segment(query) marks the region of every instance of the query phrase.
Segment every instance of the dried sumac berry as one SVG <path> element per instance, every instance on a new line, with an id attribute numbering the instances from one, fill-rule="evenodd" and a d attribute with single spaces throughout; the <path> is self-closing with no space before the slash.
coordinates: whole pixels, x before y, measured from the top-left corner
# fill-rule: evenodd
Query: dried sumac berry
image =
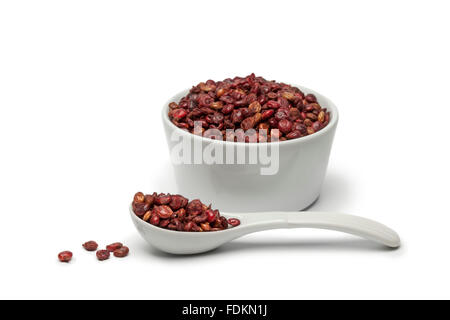
<path id="1" fill-rule="evenodd" d="M 176 109 L 171 112 L 171 114 L 172 118 L 178 121 L 179 121 L 185 117 L 189 113 L 184 109 Z"/>
<path id="2" fill-rule="evenodd" d="M 161 221 L 160 219 L 159 226 L 163 228 L 167 227 L 170 223 L 170 220 L 168 219 L 162 219 Z"/>
<path id="3" fill-rule="evenodd" d="M 321 126 L 321 125 L 320 121 L 317 121 L 313 123 L 312 127 L 316 132 L 320 130 Z"/>
<path id="4" fill-rule="evenodd" d="M 293 125 L 291 121 L 287 119 L 282 119 L 282 120 L 278 122 L 278 128 L 282 133 L 287 134 L 290 132 L 291 132 L 292 128 Z"/>
<path id="5" fill-rule="evenodd" d="M 291 99 L 292 101 L 295 97 L 294 93 L 287 91 L 283 92 L 282 92 L 281 96 L 287 100 L 291 101 Z"/>
<path id="6" fill-rule="evenodd" d="M 190 221 L 186 223 L 183 228 L 184 231 L 191 231 L 194 226 L 194 222 Z"/>
<path id="7" fill-rule="evenodd" d="M 129 252 L 129 248 L 125 246 L 124 246 L 120 248 L 115 250 L 114 251 L 113 253 L 115 257 L 123 257 L 127 256 Z"/>
<path id="8" fill-rule="evenodd" d="M 150 218 L 152 214 L 152 210 L 151 212 L 150 210 L 146 212 L 142 218 L 144 221 L 148 221 Z"/>
<path id="9" fill-rule="evenodd" d="M 287 119 L 289 117 L 288 113 L 283 110 L 280 110 L 275 113 L 274 117 L 278 122 L 284 119 Z"/>
<path id="10" fill-rule="evenodd" d="M 158 215 L 157 214 L 153 214 L 151 217 L 149 222 L 151 222 L 149 223 L 156 226 L 159 225 L 160 221 L 160 219 Z"/>
<path id="11" fill-rule="evenodd" d="M 304 124 L 300 123 L 295 123 L 293 127 L 293 130 L 299 131 L 302 135 L 305 135 L 307 133 L 306 128 L 306 126 Z"/>
<path id="12" fill-rule="evenodd" d="M 235 227 L 239 225 L 240 225 L 240 220 L 236 218 L 230 218 L 229 220 L 228 218 L 228 222 L 231 226 Z"/>
<path id="13" fill-rule="evenodd" d="M 167 195 L 162 193 L 160 194 L 158 194 L 155 199 L 155 203 L 159 205 L 166 205 L 171 202 L 171 195 Z"/>
<path id="14" fill-rule="evenodd" d="M 110 255 L 110 252 L 107 250 L 98 250 L 96 253 L 97 258 L 99 261 L 103 261 L 109 259 Z"/>
<path id="15" fill-rule="evenodd" d="M 155 199 L 155 195 L 145 195 L 145 199 L 144 200 L 145 204 L 152 205 Z"/>
<path id="16" fill-rule="evenodd" d="M 158 215 L 161 219 L 165 219 L 170 218 L 173 213 L 172 209 L 168 206 L 166 205 L 163 205 L 159 206 L 155 206 L 154 209 L 154 213 Z"/>
<path id="17" fill-rule="evenodd" d="M 200 228 L 201 227 L 203 231 L 210 231 L 211 229 L 211 228 L 208 222 L 200 224 Z"/>
<path id="18" fill-rule="evenodd" d="M 134 202 L 133 205 L 133 209 L 136 215 L 137 215 L 141 217 L 148 211 L 151 206 L 151 204 L 148 204 L 144 202 Z"/>
<path id="19" fill-rule="evenodd" d="M 208 217 L 207 213 L 205 212 L 201 214 L 194 217 L 192 220 L 194 223 L 199 224 L 204 222 L 207 221 Z"/>
<path id="20" fill-rule="evenodd" d="M 112 252 L 117 249 L 121 248 L 123 245 L 122 243 L 118 242 L 114 243 L 113 243 L 106 246 L 106 250 L 110 252 Z"/>
<path id="21" fill-rule="evenodd" d="M 58 254 L 58 258 L 60 262 L 65 262 L 65 263 L 69 262 L 72 258 L 73 256 L 72 252 L 68 251 L 63 251 Z"/>
<path id="22" fill-rule="evenodd" d="M 299 130 L 295 130 L 286 135 L 286 138 L 289 139 L 294 139 L 298 138 L 302 136 L 301 132 Z"/>
<path id="23" fill-rule="evenodd" d="M 217 102 L 213 102 L 210 107 L 211 108 L 215 110 L 219 110 L 223 108 L 223 102 L 221 101 L 215 101 Z"/>
<path id="24" fill-rule="evenodd" d="M 250 103 L 248 109 L 249 107 L 249 110 L 253 113 L 257 113 L 261 111 L 261 106 L 259 102 L 257 101 L 253 101 L 255 102 Z"/>
<path id="25" fill-rule="evenodd" d="M 137 192 L 134 197 L 134 201 L 138 203 L 143 203 L 145 199 L 145 197 L 143 193 L 141 192 Z"/>
<path id="26" fill-rule="evenodd" d="M 232 104 L 226 104 L 222 109 L 222 113 L 226 115 L 227 114 L 231 113 L 234 109 L 234 105 Z"/>
<path id="27" fill-rule="evenodd" d="M 203 205 L 200 200 L 196 199 L 188 203 L 187 208 L 186 206 L 187 213 L 192 215 L 193 214 L 197 214 L 201 212 L 203 208 Z"/>
<path id="28" fill-rule="evenodd" d="M 97 250 L 98 246 L 98 244 L 94 241 L 89 241 L 85 242 L 82 246 L 86 249 L 85 250 L 89 251 L 93 251 Z"/>
<path id="29" fill-rule="evenodd" d="M 307 94 L 305 98 L 306 100 L 307 101 L 311 103 L 313 103 L 317 102 L 317 99 L 314 94 Z"/>
<path id="30" fill-rule="evenodd" d="M 207 215 L 207 221 L 210 223 L 214 222 L 216 218 L 216 213 L 212 210 L 210 209 L 206 211 Z"/>
<path id="31" fill-rule="evenodd" d="M 241 128 L 246 131 L 247 130 L 252 129 L 255 125 L 255 119 L 253 117 L 249 117 L 245 119 L 241 122 Z"/>
<path id="32" fill-rule="evenodd" d="M 223 228 L 225 229 L 228 228 L 228 221 L 225 217 L 221 216 L 219 219 Z"/>
<path id="33" fill-rule="evenodd" d="M 268 119 L 269 118 L 273 115 L 275 111 L 272 109 L 268 109 L 270 110 L 264 110 L 266 111 L 262 112 L 261 116 L 262 120 Z"/>
<path id="34" fill-rule="evenodd" d="M 279 102 L 272 100 L 271 100 L 266 103 L 266 104 L 268 108 L 275 109 L 279 108 L 281 106 Z"/>
<path id="35" fill-rule="evenodd" d="M 187 199 L 180 195 L 172 195 L 171 201 L 169 204 L 169 205 L 172 209 L 173 210 L 177 210 L 183 207 L 188 203 Z"/>

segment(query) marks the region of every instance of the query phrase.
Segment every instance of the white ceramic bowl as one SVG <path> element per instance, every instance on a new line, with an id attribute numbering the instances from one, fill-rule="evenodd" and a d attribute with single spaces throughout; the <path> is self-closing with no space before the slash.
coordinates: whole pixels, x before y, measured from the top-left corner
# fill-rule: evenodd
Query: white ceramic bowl
<path id="1" fill-rule="evenodd" d="M 331 148 L 338 120 L 338 111 L 335 105 L 326 97 L 308 88 L 296 86 L 306 93 L 313 93 L 322 107 L 327 108 L 330 113 L 330 120 L 328 125 L 320 131 L 308 136 L 278 143 L 279 151 L 279 162 L 278 173 L 271 175 L 261 175 L 261 169 L 269 166 L 259 161 L 255 164 L 184 164 L 174 164 L 175 177 L 178 188 L 177 192 L 191 199 L 198 198 L 205 203 L 212 203 L 213 207 L 228 212 L 285 211 L 292 211 L 301 210 L 309 206 L 318 198 L 326 172 Z M 188 93 L 187 89 L 171 98 L 164 106 L 162 113 L 162 117 L 169 149 L 173 153 L 173 148 L 179 145 L 179 141 L 173 140 L 173 135 L 181 137 L 191 145 L 191 153 L 195 144 L 205 147 L 222 147 L 224 159 L 233 149 L 235 154 L 229 158 L 236 160 L 237 149 L 243 150 L 247 153 L 253 151 L 259 152 L 272 143 L 241 143 L 213 140 L 194 135 L 175 126 L 168 118 L 168 104 L 173 101 L 177 102 Z"/>

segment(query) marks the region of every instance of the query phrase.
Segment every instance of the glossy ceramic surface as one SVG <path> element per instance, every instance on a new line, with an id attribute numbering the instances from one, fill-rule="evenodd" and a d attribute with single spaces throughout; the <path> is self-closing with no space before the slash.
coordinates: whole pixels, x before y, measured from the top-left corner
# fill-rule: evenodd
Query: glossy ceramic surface
<path id="1" fill-rule="evenodd" d="M 174 231 L 154 226 L 136 217 L 130 205 L 130 213 L 132 221 L 141 235 L 149 244 L 162 251 L 174 254 L 195 254 L 210 251 L 232 240 L 251 233 L 272 229 L 289 228 L 312 228 L 333 230 L 347 233 L 362 237 L 382 244 L 389 247 L 396 248 L 400 246 L 400 238 L 396 232 L 384 225 L 372 220 L 356 216 L 338 213 L 322 212 L 262 212 L 226 214 L 222 213 L 223 216 L 240 218 L 241 222 L 239 226 L 220 231 L 206 232 L 190 232 Z"/>
<path id="2" fill-rule="evenodd" d="M 327 108 L 330 113 L 330 121 L 328 125 L 318 132 L 308 136 L 278 143 L 279 149 L 279 160 L 278 173 L 271 175 L 262 175 L 261 170 L 270 167 L 259 159 L 256 164 L 190 164 L 174 164 L 174 169 L 178 192 L 189 198 L 199 198 L 205 203 L 212 203 L 214 207 L 229 212 L 282 211 L 293 211 L 305 209 L 318 198 L 326 172 L 331 148 L 338 120 L 338 111 L 335 105 L 323 95 L 304 87 L 296 86 L 307 93 L 314 93 L 322 107 Z M 223 149 L 223 158 L 231 154 L 230 150 L 234 150 L 231 156 L 236 161 L 238 149 L 245 150 L 247 155 L 252 151 L 259 153 L 271 143 L 238 143 L 214 140 L 203 138 L 182 130 L 174 125 L 168 118 L 168 103 L 178 101 L 189 92 L 185 90 L 171 98 L 164 106 L 162 113 L 162 117 L 168 145 L 172 152 L 179 142 L 172 139 L 174 134 L 188 140 L 193 151 L 195 144 L 200 144 L 203 148 L 219 146 Z"/>

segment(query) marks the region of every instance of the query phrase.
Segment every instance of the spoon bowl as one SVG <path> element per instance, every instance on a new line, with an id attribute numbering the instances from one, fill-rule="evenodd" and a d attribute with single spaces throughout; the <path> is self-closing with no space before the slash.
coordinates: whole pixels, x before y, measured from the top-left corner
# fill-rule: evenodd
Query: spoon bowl
<path id="1" fill-rule="evenodd" d="M 366 239 L 378 242 L 389 247 L 396 248 L 400 246 L 400 238 L 396 232 L 384 225 L 372 220 L 352 215 L 324 212 L 264 212 L 221 214 L 226 217 L 238 218 L 242 223 L 238 226 L 219 231 L 203 232 L 186 232 L 169 230 L 152 225 L 137 217 L 130 206 L 130 212 L 133 223 L 143 238 L 152 246 L 162 251 L 173 254 L 196 254 L 206 252 L 215 249 L 228 242 L 247 234 L 273 229 L 292 228 L 313 228 L 339 231 L 362 237 Z"/>

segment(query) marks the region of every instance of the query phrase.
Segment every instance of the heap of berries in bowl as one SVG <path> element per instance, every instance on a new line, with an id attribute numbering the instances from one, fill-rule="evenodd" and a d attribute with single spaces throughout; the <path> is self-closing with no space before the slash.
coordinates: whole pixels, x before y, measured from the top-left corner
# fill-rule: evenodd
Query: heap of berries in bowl
<path id="1" fill-rule="evenodd" d="M 327 126 L 330 119 L 330 114 L 326 108 L 322 108 L 314 94 L 304 92 L 298 88 L 287 84 L 270 81 L 252 74 L 244 78 L 240 77 L 230 78 L 220 81 L 209 80 L 192 87 L 187 95 L 177 102 L 171 102 L 169 106 L 168 117 L 175 126 L 191 133 L 208 138 L 234 142 L 269 142 L 290 140 L 313 134 Z"/>

